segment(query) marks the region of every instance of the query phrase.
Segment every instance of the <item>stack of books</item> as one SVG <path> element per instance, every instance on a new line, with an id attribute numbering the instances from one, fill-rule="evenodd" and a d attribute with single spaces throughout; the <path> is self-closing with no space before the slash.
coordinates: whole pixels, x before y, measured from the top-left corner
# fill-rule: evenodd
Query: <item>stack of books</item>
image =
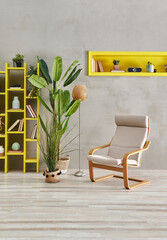
<path id="1" fill-rule="evenodd" d="M 9 131 L 11 131 L 19 124 L 17 131 L 22 132 L 23 131 L 24 119 L 19 119 L 15 121 L 8 130 Z"/>
<path id="2" fill-rule="evenodd" d="M 37 118 L 37 116 L 31 105 L 26 105 L 27 108 L 32 118 Z"/>
<path id="3" fill-rule="evenodd" d="M 31 135 L 31 139 L 36 139 L 37 137 L 37 125 L 36 123 L 33 127 L 32 134 Z"/>
<path id="4" fill-rule="evenodd" d="M 93 58 L 92 61 L 92 72 L 104 72 L 104 69 L 101 61 L 95 61 Z"/>

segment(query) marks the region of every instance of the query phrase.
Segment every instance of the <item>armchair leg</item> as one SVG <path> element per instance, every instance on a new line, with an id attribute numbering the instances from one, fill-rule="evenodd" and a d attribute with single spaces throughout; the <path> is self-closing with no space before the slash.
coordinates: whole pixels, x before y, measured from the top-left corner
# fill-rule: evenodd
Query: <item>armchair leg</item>
<path id="1" fill-rule="evenodd" d="M 124 167 L 123 165 L 123 176 L 124 184 L 125 188 L 131 190 L 129 189 L 133 189 L 135 188 L 143 185 L 149 183 L 149 181 L 146 181 L 138 179 L 132 178 L 128 178 L 128 168 L 126 164 Z M 129 180 L 134 181 L 139 183 L 136 183 L 130 186 L 129 184 Z M 116 175 L 115 177 L 117 177 Z"/>
<path id="2" fill-rule="evenodd" d="M 90 178 L 92 182 L 95 182 L 109 178 L 114 177 L 114 175 L 109 175 L 101 177 L 95 179 L 94 177 L 93 168 L 93 164 L 90 160 L 89 163 L 89 170 Z"/>

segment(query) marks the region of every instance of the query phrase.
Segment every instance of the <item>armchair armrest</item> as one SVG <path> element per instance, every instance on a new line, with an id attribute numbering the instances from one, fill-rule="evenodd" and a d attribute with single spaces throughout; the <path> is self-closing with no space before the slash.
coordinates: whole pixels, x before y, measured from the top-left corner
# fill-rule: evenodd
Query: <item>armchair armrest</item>
<path id="1" fill-rule="evenodd" d="M 89 155 L 94 155 L 92 154 L 96 151 L 110 146 L 110 145 L 112 141 L 112 138 L 110 142 L 110 143 L 99 147 L 94 148 L 89 151 Z"/>
<path id="2" fill-rule="evenodd" d="M 141 149 L 136 150 L 125 154 L 123 158 L 123 163 L 127 164 L 127 160 L 129 156 L 142 152 L 148 149 L 151 142 L 150 141 L 146 141 L 146 142 L 143 148 Z"/>

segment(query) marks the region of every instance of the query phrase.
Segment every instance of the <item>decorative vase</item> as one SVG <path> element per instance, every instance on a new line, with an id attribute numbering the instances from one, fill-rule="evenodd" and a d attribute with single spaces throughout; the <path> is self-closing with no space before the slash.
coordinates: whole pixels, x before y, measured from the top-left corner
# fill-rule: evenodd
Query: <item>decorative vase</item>
<path id="1" fill-rule="evenodd" d="M 113 69 L 114 67 L 114 70 L 119 70 L 119 65 L 114 65 Z"/>
<path id="2" fill-rule="evenodd" d="M 0 146 L 0 156 L 4 156 L 4 150 L 3 146 Z"/>
<path id="3" fill-rule="evenodd" d="M 62 172 L 58 169 L 57 169 L 53 172 L 49 172 L 48 170 L 44 170 L 46 171 L 42 174 L 45 176 L 45 182 L 50 183 L 55 183 L 59 182 L 58 174 L 59 176 L 61 173 Z"/>
<path id="4" fill-rule="evenodd" d="M 17 142 L 16 142 L 12 144 L 12 150 L 15 151 L 19 151 L 20 149 L 20 144 Z"/>
<path id="5" fill-rule="evenodd" d="M 12 104 L 12 109 L 20 109 L 20 102 L 18 98 L 18 96 L 14 96 L 14 98 Z"/>
<path id="6" fill-rule="evenodd" d="M 13 67 L 23 67 L 24 61 L 20 61 L 16 62 L 17 61 L 13 61 Z"/>
<path id="7" fill-rule="evenodd" d="M 148 64 L 147 63 L 146 69 L 147 67 L 147 72 L 154 72 L 154 65 L 150 64 L 152 65 Z"/>
<path id="8" fill-rule="evenodd" d="M 57 162 L 56 167 L 58 169 L 60 169 L 62 174 L 66 173 L 68 169 L 70 158 L 70 157 L 71 156 L 67 155 L 63 157 L 60 157 L 59 161 Z"/>

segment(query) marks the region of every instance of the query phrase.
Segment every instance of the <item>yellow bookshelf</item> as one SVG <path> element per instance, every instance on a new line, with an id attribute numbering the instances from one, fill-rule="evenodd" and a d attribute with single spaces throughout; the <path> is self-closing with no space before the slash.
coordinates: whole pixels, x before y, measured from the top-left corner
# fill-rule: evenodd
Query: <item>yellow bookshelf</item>
<path id="1" fill-rule="evenodd" d="M 5 65 L 5 71 L 0 71 L 0 103 L 1 101 L 0 110 L 0 116 L 5 124 L 2 131 L 0 131 L 0 145 L 3 145 L 5 149 L 5 153 L 4 156 L 0 157 L 0 161 L 4 161 L 4 172 L 7 173 L 9 169 L 9 163 L 13 156 L 16 156 L 23 161 L 23 172 L 26 173 L 26 165 L 31 163 L 36 164 L 36 172 L 39 173 L 39 162 L 40 152 L 39 147 L 37 143 L 39 139 L 39 115 L 40 105 L 38 97 L 28 97 L 28 78 L 27 74 L 28 70 L 28 66 L 27 63 L 24 63 L 24 67 L 11 67 L 7 62 Z M 24 119 L 23 131 L 20 132 L 16 130 L 8 131 L 8 128 L 18 119 Z M 37 139 L 31 139 L 30 135 L 32 130 L 29 126 L 29 122 L 36 122 L 37 126 Z M 19 96 L 19 98 L 21 105 L 21 109 L 17 110 L 11 109 L 12 105 L 12 100 L 15 95 Z M 27 111 L 26 106 L 28 104 L 32 105 L 32 101 L 37 117 L 35 118 L 30 118 Z M 8 152 L 11 148 L 12 143 L 16 141 L 20 143 L 22 152 Z M 36 144 L 35 153 L 36 156 L 31 158 L 29 156 L 29 149 L 26 144 L 31 144 L 32 143 L 34 148 L 34 144 Z M 10 85 L 14 83 L 14 79 L 21 85 L 21 89 L 11 89 Z M 37 67 L 39 75 L 39 64 Z"/>
<path id="2" fill-rule="evenodd" d="M 88 75 L 91 76 L 145 76 L 149 77 L 158 76 L 167 76 L 167 73 L 164 66 L 167 65 L 167 52 L 113 52 L 93 51 L 89 51 L 88 54 Z M 92 65 L 92 59 L 96 61 L 101 61 L 104 69 L 104 72 L 93 72 Z M 110 72 L 113 68 L 113 59 L 120 60 L 119 69 L 126 71 L 124 72 Z M 155 69 L 157 69 L 157 72 L 153 73 L 146 72 L 146 68 L 147 62 L 151 62 L 155 65 Z M 142 68 L 142 72 L 127 72 L 127 67 L 138 67 Z"/>

